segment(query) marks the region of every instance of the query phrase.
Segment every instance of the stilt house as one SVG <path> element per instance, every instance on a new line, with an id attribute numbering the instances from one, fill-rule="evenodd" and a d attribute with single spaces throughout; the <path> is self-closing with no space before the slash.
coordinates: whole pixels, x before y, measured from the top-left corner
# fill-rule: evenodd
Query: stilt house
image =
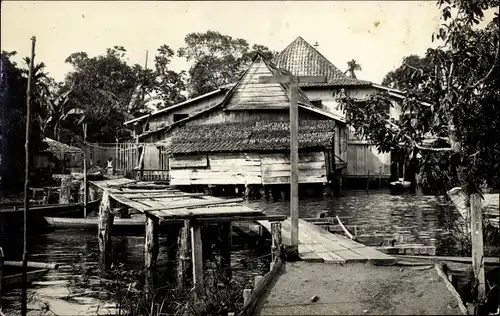
<path id="1" fill-rule="evenodd" d="M 298 76 L 326 76 L 327 83 L 301 83 L 299 91 L 299 112 L 301 145 L 300 178 L 303 183 L 325 183 L 331 180 L 334 174 L 355 178 L 379 177 L 388 179 L 391 174 L 397 176 L 397 170 L 391 169 L 392 162 L 390 153 L 381 154 L 367 141 L 355 136 L 345 123 L 345 115 L 339 105 L 339 98 L 346 95 L 362 100 L 379 91 L 387 92 L 393 99 L 393 108 L 389 111 L 392 118 L 399 119 L 401 112 L 399 103 L 404 97 L 402 92 L 362 80 L 349 78 L 329 61 L 314 47 L 305 41 L 302 37 L 298 37 L 271 62 L 258 55 L 238 82 L 150 114 L 128 121 L 125 125 L 134 125 L 144 132 L 138 136 L 137 141 L 147 143 L 164 143 L 168 150 L 163 150 L 161 146 L 157 146 L 159 154 L 168 155 L 168 170 L 172 184 L 194 184 L 207 185 L 233 181 L 229 184 L 244 183 L 268 183 L 266 164 L 272 159 L 283 166 L 276 175 L 275 183 L 287 183 L 289 174 L 288 155 L 287 131 L 289 118 L 289 93 L 287 84 L 263 84 L 258 82 L 260 76 L 291 74 Z M 254 166 L 246 171 L 242 167 L 243 161 L 253 161 Z M 274 130 L 284 137 L 272 136 Z M 306 161 L 314 164 L 306 167 Z M 312 165 L 315 169 L 316 174 L 311 171 Z M 229 160 L 220 160 L 224 156 Z M 265 138 L 269 142 L 264 145 Z"/>

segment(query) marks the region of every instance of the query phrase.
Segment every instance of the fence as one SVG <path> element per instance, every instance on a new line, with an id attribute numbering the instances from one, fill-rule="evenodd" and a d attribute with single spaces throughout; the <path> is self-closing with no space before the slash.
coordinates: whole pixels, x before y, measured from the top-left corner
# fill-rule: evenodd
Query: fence
<path id="1" fill-rule="evenodd" d="M 90 144 L 86 146 L 86 155 L 90 166 L 98 165 L 106 168 L 108 159 L 112 157 L 113 163 L 113 167 L 116 173 L 125 175 L 129 172 L 136 172 L 139 166 L 140 154 L 140 147 L 144 150 L 143 159 L 144 165 L 141 171 L 141 179 L 146 180 L 168 180 L 168 156 L 165 152 L 165 144 L 151 143 L 106 143 Z"/>

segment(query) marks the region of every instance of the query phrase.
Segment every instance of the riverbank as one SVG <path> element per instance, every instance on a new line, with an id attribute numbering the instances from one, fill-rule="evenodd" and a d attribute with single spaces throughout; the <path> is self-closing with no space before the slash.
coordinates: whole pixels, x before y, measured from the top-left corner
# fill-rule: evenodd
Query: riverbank
<path id="1" fill-rule="evenodd" d="M 391 266 L 374 266 L 370 264 L 352 264 L 344 265 L 316 263 L 297 262 L 286 264 L 283 272 L 273 286 L 268 290 L 267 297 L 263 298 L 262 305 L 258 307 L 256 315 L 431 315 L 461 315 L 458 301 L 447 288 L 444 282 L 435 270 L 433 265 L 416 268 Z"/>

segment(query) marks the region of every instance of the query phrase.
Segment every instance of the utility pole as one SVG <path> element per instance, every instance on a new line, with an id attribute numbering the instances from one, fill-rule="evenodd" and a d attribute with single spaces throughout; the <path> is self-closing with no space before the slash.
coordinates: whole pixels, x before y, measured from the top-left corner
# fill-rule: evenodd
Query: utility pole
<path id="1" fill-rule="evenodd" d="M 298 154 L 298 83 L 322 83 L 327 82 L 325 76 L 298 76 L 286 75 L 284 76 L 262 76 L 258 79 L 260 83 L 271 83 L 290 84 L 290 166 L 291 170 L 290 187 L 290 207 L 291 229 L 291 249 L 288 250 L 292 256 L 298 256 L 298 217 L 298 187 L 299 183 L 298 164 L 299 159 Z"/>
<path id="2" fill-rule="evenodd" d="M 32 80 L 34 64 L 36 38 L 34 35 L 31 39 L 32 43 L 31 56 L 29 68 L 27 88 L 26 99 L 26 109 L 25 152 L 25 171 L 24 194 L 24 209 L 23 234 L 22 279 L 22 298 L 21 315 L 26 316 L 27 314 L 27 213 L 29 209 L 29 183 L 30 161 L 30 144 L 29 140 L 30 134 L 30 106 L 31 98 Z"/>

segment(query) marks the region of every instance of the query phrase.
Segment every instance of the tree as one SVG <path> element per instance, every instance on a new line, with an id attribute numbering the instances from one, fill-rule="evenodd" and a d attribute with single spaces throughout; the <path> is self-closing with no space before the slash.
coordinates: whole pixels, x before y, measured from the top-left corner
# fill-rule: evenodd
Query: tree
<path id="1" fill-rule="evenodd" d="M 157 108 L 162 108 L 187 100 L 183 93 L 187 89 L 184 82 L 185 72 L 178 73 L 172 70 L 168 69 L 171 59 L 175 54 L 173 50 L 167 45 L 163 45 L 157 49 L 158 53 L 155 57 L 155 69 L 153 74 L 155 77 L 154 81 L 155 83 L 151 88 L 152 92 L 156 93 L 162 102 L 162 104 L 157 105 Z"/>
<path id="2" fill-rule="evenodd" d="M 59 92 L 60 96 L 66 96 L 69 100 L 63 103 L 68 107 L 64 110 L 60 109 L 56 110 L 59 118 L 73 108 L 78 108 L 85 112 L 88 123 L 88 141 L 103 142 L 115 142 L 117 138 L 128 134 L 123 128 L 123 123 L 129 114 L 133 114 L 140 107 L 144 107 L 140 101 L 131 105 L 131 99 L 139 84 L 148 85 L 152 83 L 144 81 L 150 79 L 140 66 L 129 67 L 124 59 L 126 52 L 125 48 L 117 46 L 111 49 L 107 49 L 106 54 L 95 57 L 89 57 L 85 52 L 73 53 L 65 60 L 75 68 L 72 72 L 67 75 L 63 86 Z M 62 127 L 60 138 L 67 142 L 75 135 L 81 135 L 81 129 L 75 125 L 75 118 L 70 118 L 66 120 L 56 122 Z"/>
<path id="3" fill-rule="evenodd" d="M 419 87 L 419 85 L 423 85 L 427 79 L 428 74 L 432 71 L 431 66 L 431 62 L 428 57 L 422 58 L 416 55 L 411 55 L 404 58 L 400 67 L 393 71 L 391 71 L 383 78 L 382 85 L 398 89 L 404 91 L 410 89 L 414 89 Z"/>
<path id="4" fill-rule="evenodd" d="M 206 93 L 236 81 L 242 73 L 249 65 L 254 55 L 259 51 L 267 59 L 271 60 L 278 53 L 269 50 L 267 47 L 256 44 L 250 47 L 246 40 L 239 38 L 233 38 L 215 31 L 208 31 L 204 33 L 190 33 L 185 38 L 185 42 L 186 46 L 178 49 L 178 56 L 186 58 L 187 61 L 192 63 L 188 73 L 189 96 L 192 97 Z"/>
<path id="5" fill-rule="evenodd" d="M 362 69 L 360 63 L 359 65 L 355 59 L 351 59 L 353 60 L 347 62 L 348 68 L 345 73 L 348 73 L 350 77 L 356 79 L 355 71 L 361 71 Z"/>
<path id="6" fill-rule="evenodd" d="M 354 127 L 358 134 L 372 141 L 380 151 L 402 150 L 414 157 L 421 153 L 423 167 L 427 169 L 426 179 L 446 179 L 446 189 L 455 186 L 467 186 L 469 192 L 476 192 L 484 181 L 493 186 L 498 186 L 498 156 L 500 152 L 498 134 L 499 126 L 499 107 L 495 105 L 499 96 L 498 76 L 492 76 L 498 65 L 498 13 L 486 28 L 482 29 L 473 28 L 481 20 L 483 10 L 492 4 L 487 1 L 482 1 L 473 6 L 459 0 L 451 2 L 440 1 L 439 4 L 443 11 L 443 19 L 449 20 L 452 6 L 457 10 L 457 16 L 443 26 L 438 36 L 443 45 L 435 49 L 429 49 L 424 57 L 430 64 L 424 69 L 418 69 L 419 76 L 418 80 L 410 81 L 402 109 L 405 114 L 400 121 L 390 121 L 387 110 L 392 104 L 386 94 L 373 95 L 363 102 L 347 97 L 342 99 L 348 122 Z M 440 166 L 432 166 L 431 161 L 442 160 L 446 161 Z M 447 169 L 442 169 L 442 165 L 449 165 Z"/>
<path id="7" fill-rule="evenodd" d="M 443 23 L 437 34 L 432 37 L 440 41 L 440 46 L 435 49 L 428 49 L 424 59 L 430 63 L 425 69 L 420 68 L 418 80 L 408 86 L 402 106 L 403 114 L 399 121 L 391 120 L 387 111 L 392 104 L 387 94 L 375 94 L 362 102 L 346 96 L 341 100 L 342 106 L 346 111 L 347 123 L 352 125 L 358 134 L 373 142 L 381 152 L 396 150 L 406 152 L 416 163 L 425 183 L 436 186 L 446 191 L 454 187 L 461 187 L 466 194 L 466 199 L 480 195 L 484 184 L 495 188 L 499 188 L 500 126 L 500 109 L 498 102 L 500 95 L 500 84 L 498 76 L 499 56 L 499 26 L 498 7 L 493 18 L 486 27 L 481 29 L 477 27 L 484 16 L 484 11 L 498 6 L 498 1 L 486 0 L 475 1 L 459 0 L 439 0 L 438 5 L 442 12 Z M 484 280 L 484 272 L 479 261 L 475 275 L 478 280 Z M 478 288 L 478 299 L 480 303 L 484 298 L 484 292 Z M 475 263 L 478 256 L 473 256 Z M 482 240 L 482 234 L 477 237 Z"/>
<path id="8" fill-rule="evenodd" d="M 1 186 L 0 191 L 8 192 L 6 191 L 15 192 L 22 189 L 24 170 L 24 158 L 25 154 L 24 150 L 25 136 L 26 110 L 26 100 L 27 78 L 25 70 L 18 67 L 16 63 L 11 60 L 11 57 L 16 55 L 16 52 L 8 52 L 2 51 L 1 56 L 1 70 L 2 76 L 0 120 L 0 146 L 1 150 L 0 173 L 0 182 Z M 39 123 L 36 119 L 31 122 L 30 141 L 31 149 L 31 155 L 47 148 L 47 146 L 44 142 Z M 40 110 L 40 104 L 38 98 L 32 98 L 31 107 L 31 111 L 35 118 Z M 36 85 L 34 86 L 35 92 L 37 91 Z"/>

